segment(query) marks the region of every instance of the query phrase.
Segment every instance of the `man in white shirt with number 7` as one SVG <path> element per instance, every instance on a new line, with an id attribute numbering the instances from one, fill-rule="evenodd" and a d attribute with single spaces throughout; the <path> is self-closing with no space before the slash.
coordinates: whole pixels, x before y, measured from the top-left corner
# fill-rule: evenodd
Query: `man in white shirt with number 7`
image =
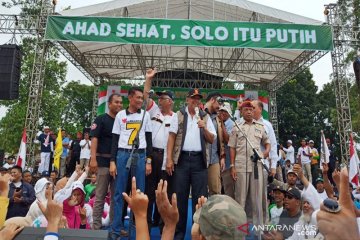
<path id="1" fill-rule="evenodd" d="M 116 116 L 113 128 L 112 155 L 110 165 L 110 173 L 115 179 L 115 193 L 113 198 L 115 215 L 111 227 L 110 239 L 117 239 L 124 228 L 122 221 L 122 212 L 124 201 L 122 193 L 126 191 L 129 174 L 136 177 L 136 183 L 139 190 L 144 192 L 145 188 L 145 175 L 151 174 L 152 134 L 151 121 L 148 113 L 141 109 L 144 101 L 143 94 L 143 90 L 134 86 L 128 90 L 129 107 L 119 112 Z M 135 239 L 135 229 L 130 218 L 130 224 L 129 239 Z M 132 156 L 130 169 L 126 168 L 128 160 L 130 157 L 133 147 L 135 148 L 134 153 Z M 138 142 L 134 141 L 138 133 Z"/>

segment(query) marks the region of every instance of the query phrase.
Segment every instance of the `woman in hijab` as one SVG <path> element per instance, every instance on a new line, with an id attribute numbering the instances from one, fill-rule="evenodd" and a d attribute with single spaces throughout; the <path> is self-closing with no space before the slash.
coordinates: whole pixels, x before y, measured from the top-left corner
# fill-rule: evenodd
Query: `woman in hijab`
<path id="1" fill-rule="evenodd" d="M 8 219 L 5 223 L 5 225 L 12 223 L 14 223 L 20 226 L 31 226 L 34 220 L 43 215 L 37 203 L 38 201 L 42 203 L 45 207 L 47 204 L 47 196 L 52 193 L 53 186 L 52 183 L 45 178 L 40 178 L 36 183 L 34 188 L 36 197 L 36 201 L 34 201 L 31 205 L 27 214 L 25 217 L 15 217 Z"/>

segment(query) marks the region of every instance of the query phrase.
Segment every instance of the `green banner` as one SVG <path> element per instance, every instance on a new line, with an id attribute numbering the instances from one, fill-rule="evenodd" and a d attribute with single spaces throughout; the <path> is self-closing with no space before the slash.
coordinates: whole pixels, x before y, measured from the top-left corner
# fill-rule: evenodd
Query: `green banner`
<path id="1" fill-rule="evenodd" d="M 49 16 L 45 36 L 46 40 L 69 41 L 102 42 L 129 44 L 175 45 L 180 46 L 194 46 L 244 48 L 294 49 L 309 50 L 333 50 L 332 33 L 331 26 L 323 25 L 287 24 L 275 23 L 241 22 L 208 21 L 196 20 L 189 20 L 129 18 L 89 17 Z"/>

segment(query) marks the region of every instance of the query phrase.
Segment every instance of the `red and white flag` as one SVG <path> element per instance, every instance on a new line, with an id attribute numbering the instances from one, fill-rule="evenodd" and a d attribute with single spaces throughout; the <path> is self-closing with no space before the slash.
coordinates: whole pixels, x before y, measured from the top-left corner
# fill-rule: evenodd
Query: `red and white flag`
<path id="1" fill-rule="evenodd" d="M 27 139 L 26 133 L 26 129 L 23 130 L 22 138 L 19 150 L 16 161 L 16 165 L 22 167 L 23 171 L 25 169 L 26 153 L 26 137 Z"/>
<path id="2" fill-rule="evenodd" d="M 355 146 L 356 146 L 355 142 L 354 142 L 352 134 L 350 134 L 350 154 L 349 173 L 349 182 L 356 186 L 359 186 L 359 160 Z"/>

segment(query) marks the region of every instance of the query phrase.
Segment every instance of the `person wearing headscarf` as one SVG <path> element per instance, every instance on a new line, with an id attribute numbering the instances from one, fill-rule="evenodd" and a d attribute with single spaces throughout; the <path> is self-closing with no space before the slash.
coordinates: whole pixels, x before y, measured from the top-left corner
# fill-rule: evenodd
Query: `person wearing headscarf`
<path id="1" fill-rule="evenodd" d="M 63 203 L 63 215 L 67 218 L 68 227 L 77 229 L 82 228 L 86 228 L 86 216 L 90 214 L 83 208 L 85 203 L 85 196 L 86 194 L 84 190 L 83 182 L 86 178 L 88 174 L 88 168 L 87 168 L 75 182 L 75 180 L 79 175 L 82 171 L 75 171 L 69 179 L 63 188 L 59 190 L 55 193 L 54 200 L 59 203 Z M 85 221 L 82 221 L 84 216 L 85 213 Z"/>
<path id="2" fill-rule="evenodd" d="M 84 209 L 83 209 L 85 202 L 85 193 L 83 185 L 80 181 L 76 181 L 72 184 L 71 191 L 72 189 L 70 196 L 67 197 L 63 202 L 63 215 L 66 217 L 69 229 L 70 228 L 77 229 L 82 228 L 86 228 L 86 217 L 84 222 L 82 216 Z M 85 218 L 86 216 L 86 211 L 85 213 Z"/>
<path id="3" fill-rule="evenodd" d="M 34 220 L 39 217 L 43 215 L 37 203 L 37 202 L 41 202 L 42 203 L 46 206 L 47 202 L 47 194 L 52 194 L 52 184 L 45 178 L 40 178 L 36 183 L 34 188 L 36 199 L 31 205 L 25 217 L 14 217 L 9 219 L 5 222 L 5 226 L 9 224 L 14 223 L 20 226 L 31 226 Z"/>

